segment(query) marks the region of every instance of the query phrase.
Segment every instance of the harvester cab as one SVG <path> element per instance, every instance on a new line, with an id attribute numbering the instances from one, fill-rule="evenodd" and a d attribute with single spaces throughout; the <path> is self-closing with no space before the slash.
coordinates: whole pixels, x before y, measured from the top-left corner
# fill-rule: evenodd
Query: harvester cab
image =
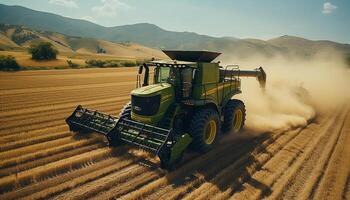
<path id="1" fill-rule="evenodd" d="M 179 162 L 186 149 L 191 146 L 193 150 L 203 153 L 213 148 L 219 133 L 240 132 L 244 126 L 245 118 L 245 107 L 243 101 L 231 98 L 237 94 L 241 93 L 241 77 L 256 77 L 263 89 L 266 83 L 266 74 L 261 67 L 254 70 L 241 70 L 236 66 L 221 67 L 218 62 L 212 62 L 220 53 L 204 51 L 164 51 L 172 60 L 151 61 L 140 66 L 138 73 L 136 87 L 131 93 L 131 102 L 125 105 L 118 117 L 85 108 L 79 105 L 66 121 L 72 131 L 97 132 L 106 136 L 110 145 L 131 144 L 155 154 L 160 158 L 162 168 L 173 169 Z M 151 85 L 149 80 L 150 66 L 154 71 L 153 83 Z M 142 81 L 140 75 L 144 74 Z"/>

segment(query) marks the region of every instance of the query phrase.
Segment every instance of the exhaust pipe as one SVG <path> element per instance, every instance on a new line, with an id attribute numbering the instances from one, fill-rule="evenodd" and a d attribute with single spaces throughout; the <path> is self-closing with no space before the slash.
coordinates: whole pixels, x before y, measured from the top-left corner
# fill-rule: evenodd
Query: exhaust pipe
<path id="1" fill-rule="evenodd" d="M 145 62 L 143 65 L 139 66 L 138 74 L 137 79 L 137 86 L 135 87 L 139 87 L 139 85 L 140 77 L 143 71 L 143 68 L 145 68 L 145 72 L 144 79 L 142 86 L 148 86 L 149 84 L 149 68 L 147 64 Z"/>

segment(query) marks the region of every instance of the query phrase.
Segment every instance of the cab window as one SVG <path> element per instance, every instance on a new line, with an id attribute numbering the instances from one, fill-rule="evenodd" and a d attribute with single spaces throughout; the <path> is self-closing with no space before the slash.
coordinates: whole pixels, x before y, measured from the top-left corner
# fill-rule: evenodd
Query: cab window
<path id="1" fill-rule="evenodd" d="M 158 69 L 158 73 L 157 82 L 159 83 L 163 82 L 167 82 L 168 78 L 169 78 L 170 68 L 168 67 L 159 67 Z"/>

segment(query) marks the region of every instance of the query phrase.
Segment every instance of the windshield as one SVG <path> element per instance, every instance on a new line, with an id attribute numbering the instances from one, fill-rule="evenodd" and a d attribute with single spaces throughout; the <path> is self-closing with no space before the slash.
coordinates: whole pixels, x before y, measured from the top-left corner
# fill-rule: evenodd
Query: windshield
<path id="1" fill-rule="evenodd" d="M 193 69 L 191 68 L 181 68 L 165 67 L 161 66 L 156 69 L 157 70 L 156 77 L 155 76 L 156 83 L 170 83 L 176 85 L 179 83 L 191 83 L 192 81 Z"/>
<path id="2" fill-rule="evenodd" d="M 175 72 L 173 68 L 167 67 L 159 67 L 158 69 L 158 73 L 157 73 L 158 75 L 156 79 L 157 81 L 157 83 L 167 82 L 169 83 L 173 83 L 175 79 Z"/>

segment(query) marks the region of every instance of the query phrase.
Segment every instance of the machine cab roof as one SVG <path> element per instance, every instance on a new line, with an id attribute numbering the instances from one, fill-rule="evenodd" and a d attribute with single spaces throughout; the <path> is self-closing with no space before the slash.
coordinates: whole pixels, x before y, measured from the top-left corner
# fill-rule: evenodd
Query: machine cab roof
<path id="1" fill-rule="evenodd" d="M 194 62 L 208 62 L 208 63 L 212 61 L 222 53 L 206 51 L 179 51 L 163 50 L 164 53 L 173 60 L 181 61 Z"/>
<path id="2" fill-rule="evenodd" d="M 172 60 L 163 60 L 151 61 L 152 65 L 154 65 L 158 67 L 170 67 L 181 68 L 190 67 L 197 68 L 199 62 L 200 63 L 209 63 L 215 59 L 215 58 L 221 54 L 221 53 L 205 51 L 175 51 L 163 50 L 163 52 Z"/>

